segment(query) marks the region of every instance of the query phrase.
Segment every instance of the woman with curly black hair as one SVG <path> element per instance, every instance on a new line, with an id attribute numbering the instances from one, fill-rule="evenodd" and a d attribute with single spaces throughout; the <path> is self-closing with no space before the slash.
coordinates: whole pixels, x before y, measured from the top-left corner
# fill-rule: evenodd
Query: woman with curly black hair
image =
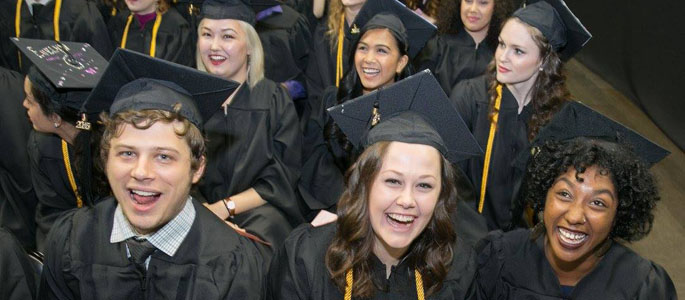
<path id="1" fill-rule="evenodd" d="M 542 295 L 555 299 L 676 299 L 675 289 L 669 276 L 662 267 L 642 257 L 620 243 L 640 240 L 650 232 L 654 218 L 653 211 L 659 198 L 655 180 L 648 170 L 648 163 L 661 159 L 666 155 L 662 149 L 620 125 L 577 103 L 572 103 L 560 113 L 564 115 L 554 120 L 536 143 L 541 145 L 529 163 L 526 184 L 526 200 L 542 218 L 533 230 L 521 229 L 505 233 L 498 231 L 490 233 L 477 248 L 480 252 L 477 280 L 478 292 L 481 299 L 537 299 Z"/>
<path id="2" fill-rule="evenodd" d="M 416 299 L 464 299 L 468 297 L 475 269 L 475 255 L 469 243 L 464 242 L 452 222 L 457 199 L 456 179 L 452 163 L 464 158 L 467 153 L 480 152 L 476 143 L 430 73 L 425 72 L 410 77 L 386 89 L 374 91 L 351 102 L 331 108 L 329 112 L 354 144 L 365 149 L 346 174 L 346 187 L 337 206 L 337 223 L 321 226 L 303 225 L 293 231 L 271 265 L 269 277 L 269 296 L 274 299 Z"/>
<path id="3" fill-rule="evenodd" d="M 311 215 L 321 209 L 333 208 L 343 190 L 343 176 L 346 169 L 354 162 L 356 154 L 353 146 L 327 113 L 326 109 L 381 88 L 387 87 L 411 74 L 409 59 L 410 48 L 416 47 L 416 38 L 405 24 L 410 24 L 420 18 L 407 9 L 402 7 L 406 11 L 404 15 L 397 13 L 379 11 L 374 14 L 366 10 L 366 15 L 374 15 L 363 24 L 359 33 L 360 38 L 352 44 L 350 67 L 338 88 L 331 86 L 325 91 L 321 99 L 311 102 L 311 113 L 303 125 L 304 129 L 303 157 L 304 161 L 299 189 L 308 207 L 306 214 Z"/>
<path id="4" fill-rule="evenodd" d="M 499 31 L 503 23 L 513 12 L 518 6 L 519 0 L 447 0 L 437 1 L 433 0 L 426 4 L 428 9 L 425 13 L 433 17 L 439 33 L 431 39 L 413 62 L 418 70 L 429 69 L 433 72 L 447 94 L 460 81 L 476 77 L 485 73 L 487 65 L 491 61 L 498 42 Z M 419 1 L 407 1 L 408 6 L 414 8 L 412 4 Z"/>
<path id="5" fill-rule="evenodd" d="M 478 212 L 483 214 L 490 230 L 508 228 L 517 221 L 511 214 L 512 202 L 518 195 L 518 187 L 523 176 L 523 172 L 513 167 L 512 162 L 521 151 L 529 147 L 529 142 L 570 97 L 562 72 L 564 59 L 568 59 L 581 49 L 591 36 L 562 0 L 548 0 L 536 2 L 518 10 L 505 22 L 499 37 L 499 43 L 493 61 L 489 64 L 486 75 L 461 82 L 453 88 L 450 97 L 472 132 L 486 152 L 485 157 L 472 159 L 461 167 L 479 192 Z"/>

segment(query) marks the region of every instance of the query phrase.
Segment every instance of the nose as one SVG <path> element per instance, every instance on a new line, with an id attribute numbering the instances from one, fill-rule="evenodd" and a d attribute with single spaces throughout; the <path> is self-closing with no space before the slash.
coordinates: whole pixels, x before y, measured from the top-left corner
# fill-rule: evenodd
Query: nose
<path id="1" fill-rule="evenodd" d="M 506 49 L 499 48 L 496 52 L 497 57 L 500 62 L 504 62 L 508 61 L 508 52 L 510 52 Z"/>
<path id="2" fill-rule="evenodd" d="M 153 173 L 151 167 L 151 161 L 141 156 L 135 163 L 131 171 L 131 177 L 138 181 L 142 181 L 147 180 L 152 178 Z"/>
<path id="3" fill-rule="evenodd" d="M 469 3 L 463 3 L 462 1 L 462 5 L 466 5 L 468 7 L 466 7 L 469 13 L 470 12 L 475 12 L 476 10 L 476 1 L 471 2 L 473 3 L 467 4 Z"/>
<path id="4" fill-rule="evenodd" d="M 218 50 L 220 49 L 219 44 L 219 38 L 217 37 L 213 37 L 211 42 L 210 49 L 211 50 Z"/>
<path id="5" fill-rule="evenodd" d="M 576 201 L 569 206 L 567 211 L 564 216 L 568 223 L 572 225 L 580 225 L 586 223 L 586 218 L 584 213 L 584 209 L 582 201 Z"/>
<path id="6" fill-rule="evenodd" d="M 398 196 L 396 201 L 397 205 L 398 205 L 406 209 L 412 208 L 416 205 L 411 187 L 405 187 L 402 191 Z"/>

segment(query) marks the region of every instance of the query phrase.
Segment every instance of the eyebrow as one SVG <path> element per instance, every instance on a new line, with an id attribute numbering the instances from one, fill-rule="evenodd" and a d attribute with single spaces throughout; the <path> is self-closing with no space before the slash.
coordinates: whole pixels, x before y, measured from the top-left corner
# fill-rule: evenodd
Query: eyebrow
<path id="1" fill-rule="evenodd" d="M 220 29 L 221 32 L 230 31 L 236 32 L 237 34 L 237 31 L 233 28 L 229 28 L 231 27 L 227 28 Z M 206 26 L 202 26 L 201 29 L 205 30 L 212 31 L 212 29 Z"/>
<path id="2" fill-rule="evenodd" d="M 423 174 L 425 175 L 421 175 L 420 174 L 419 179 L 427 178 L 431 178 L 436 179 L 438 178 L 430 174 Z M 397 175 L 404 176 L 404 174 L 400 172 L 390 169 L 382 172 L 381 173 L 389 172 L 393 173 Z"/>
<path id="3" fill-rule="evenodd" d="M 383 44 L 376 44 L 370 45 L 362 41 L 358 41 L 360 42 L 357 44 L 362 44 L 366 46 L 377 47 L 383 47 L 388 49 L 392 49 L 391 48 L 389 45 Z"/>
<path id="4" fill-rule="evenodd" d="M 615 199 L 614 195 L 610 190 L 606 189 L 602 189 L 600 190 L 593 190 L 593 191 L 592 195 L 596 196 L 597 195 L 603 194 L 607 194 L 611 197 L 612 201 L 615 201 Z M 561 181 L 562 181 L 566 183 L 572 187 L 575 187 L 575 184 L 570 180 L 564 177 L 563 177 L 559 179 L 554 183 Z"/>
<path id="5" fill-rule="evenodd" d="M 155 151 L 163 151 L 167 152 L 180 153 L 179 151 L 173 148 L 165 147 L 156 147 L 152 149 Z M 122 144 L 118 145 L 115 145 L 111 148 L 114 149 L 120 150 L 122 149 L 126 149 L 133 150 L 137 149 L 136 147 L 128 145 Z"/>

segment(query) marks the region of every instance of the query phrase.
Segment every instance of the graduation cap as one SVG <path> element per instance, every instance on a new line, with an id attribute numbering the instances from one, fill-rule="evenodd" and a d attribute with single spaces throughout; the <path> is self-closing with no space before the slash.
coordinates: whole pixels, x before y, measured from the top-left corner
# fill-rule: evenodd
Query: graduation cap
<path id="1" fill-rule="evenodd" d="M 181 106 L 180 114 L 202 130 L 202 123 L 207 120 L 219 109 L 221 105 L 238 86 L 237 83 L 223 79 L 201 71 L 136 52 L 119 48 L 114 53 L 102 77 L 81 109 L 82 112 L 86 112 L 90 115 L 109 110 L 110 117 L 121 111 L 130 110 L 159 109 L 169 111 L 174 111 L 174 107 L 180 102 Z"/>
<path id="2" fill-rule="evenodd" d="M 328 112 L 351 142 L 359 149 L 379 141 L 396 141 L 410 143 L 430 145 L 439 150 L 451 163 L 482 155 L 482 150 L 461 117 L 452 105 L 436 80 L 429 70 L 426 70 L 406 78 L 388 87 L 377 90 L 339 105 L 329 108 Z"/>
<path id="3" fill-rule="evenodd" d="M 241 20 L 254 26 L 256 21 L 255 12 L 250 6 L 250 0 L 205 0 L 203 3 L 200 15 L 200 19 L 208 18 L 216 20 L 227 19 Z"/>
<path id="4" fill-rule="evenodd" d="M 524 169 L 530 156 L 539 152 L 539 147 L 547 141 L 566 141 L 578 138 L 589 138 L 629 146 L 634 153 L 650 166 L 666 157 L 670 152 L 634 131 L 579 102 L 574 101 L 566 104 L 537 135 L 531 144 L 531 151 L 523 151 L 516 160 L 517 168 Z"/>
<path id="5" fill-rule="evenodd" d="M 258 13 L 267 9 L 277 6 L 284 4 L 276 0 L 250 0 L 250 5 L 256 13 Z"/>
<path id="6" fill-rule="evenodd" d="M 387 28 L 399 36 L 405 37 L 405 41 L 409 48 L 408 53 L 410 58 L 415 57 L 437 30 L 436 26 L 415 13 L 400 2 L 396 0 L 371 0 L 365 2 L 363 6 L 360 10 L 351 26 L 351 33 L 355 34 L 359 33 L 359 28 L 364 28 L 369 22 L 376 28 L 381 27 Z M 386 15 L 394 15 L 397 19 L 402 20 L 400 24 Z"/>
<path id="7" fill-rule="evenodd" d="M 32 85 L 48 96 L 50 100 L 60 105 L 64 105 L 78 110 L 86 98 L 89 90 L 95 86 L 107 65 L 107 61 L 93 48 L 88 43 L 62 42 L 51 40 L 43 40 L 20 38 L 11 38 L 12 42 L 30 59 L 33 65 L 29 70 L 28 75 Z"/>
<path id="8" fill-rule="evenodd" d="M 529 0 L 528 5 L 515 11 L 512 16 L 518 18 L 524 22 L 540 30 L 550 43 L 555 51 L 559 53 L 562 60 L 566 61 L 582 49 L 592 36 L 575 15 L 571 11 L 563 0 Z"/>

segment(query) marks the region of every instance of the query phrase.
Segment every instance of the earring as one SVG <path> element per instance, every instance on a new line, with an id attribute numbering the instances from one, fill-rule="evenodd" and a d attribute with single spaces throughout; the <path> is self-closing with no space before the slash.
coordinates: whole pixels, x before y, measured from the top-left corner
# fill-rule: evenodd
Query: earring
<path id="1" fill-rule="evenodd" d="M 541 67 L 540 66 L 539 71 L 543 71 L 543 68 Z"/>
<path id="2" fill-rule="evenodd" d="M 53 123 L 53 125 L 55 128 L 59 128 L 60 126 L 61 125 L 57 122 Z"/>

